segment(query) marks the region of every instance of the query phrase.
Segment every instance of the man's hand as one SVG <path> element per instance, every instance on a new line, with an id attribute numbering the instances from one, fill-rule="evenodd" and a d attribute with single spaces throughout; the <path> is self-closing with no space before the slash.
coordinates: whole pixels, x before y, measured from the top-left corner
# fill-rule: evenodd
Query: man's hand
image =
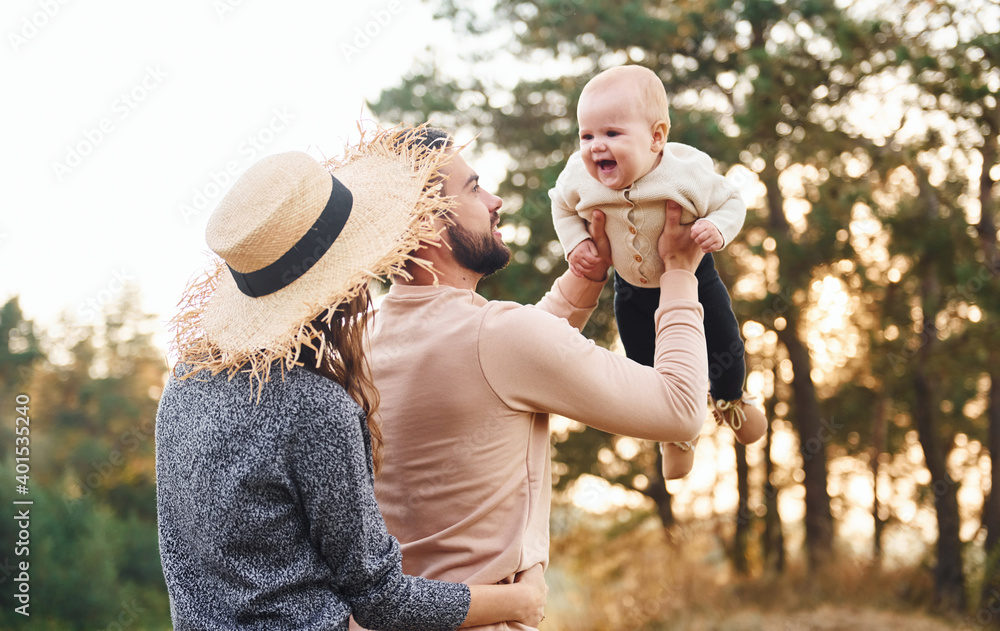
<path id="1" fill-rule="evenodd" d="M 544 578 L 541 564 L 537 564 L 516 575 L 513 583 L 524 586 L 526 592 L 530 597 L 528 598 L 529 606 L 522 617 L 518 617 L 517 621 L 531 627 L 537 627 L 544 617 L 544 611 L 547 599 L 548 588 Z"/>
<path id="2" fill-rule="evenodd" d="M 595 210 L 592 215 L 592 219 L 588 227 L 591 239 L 584 242 L 589 244 L 593 248 L 592 253 L 596 262 L 591 270 L 585 274 L 576 274 L 593 281 L 600 282 L 606 281 L 608 269 L 612 266 L 611 247 L 605 231 L 606 215 L 601 211 Z M 580 248 L 576 247 L 574 251 Z"/>
<path id="3" fill-rule="evenodd" d="M 596 246 L 592 239 L 586 239 L 573 248 L 567 258 L 570 271 L 576 276 L 585 278 L 594 274 L 601 262 L 598 255 Z"/>
<path id="4" fill-rule="evenodd" d="M 708 253 L 720 250 L 724 244 L 724 240 L 718 228 L 712 223 L 702 218 L 697 220 L 693 225 L 691 229 L 691 236 L 694 240 L 701 248 L 704 253 Z"/>
<path id="5" fill-rule="evenodd" d="M 674 201 L 667 201 L 665 212 L 665 225 L 658 242 L 658 253 L 662 259 L 666 271 L 681 269 L 694 272 L 700 263 L 704 255 L 700 246 L 691 238 L 691 226 L 681 226 L 680 222 L 682 207 Z"/>

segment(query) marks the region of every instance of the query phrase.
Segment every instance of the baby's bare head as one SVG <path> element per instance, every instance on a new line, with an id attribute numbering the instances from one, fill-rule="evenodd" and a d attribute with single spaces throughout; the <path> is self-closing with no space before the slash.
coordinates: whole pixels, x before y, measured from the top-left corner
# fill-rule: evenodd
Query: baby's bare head
<path id="1" fill-rule="evenodd" d="M 654 71 L 642 66 L 630 65 L 611 68 L 599 73 L 586 84 L 580 96 L 580 103 L 599 94 L 603 97 L 611 97 L 621 102 L 622 110 L 650 125 L 662 120 L 666 123 L 668 132 L 670 123 L 669 114 L 669 102 L 662 82 Z"/>

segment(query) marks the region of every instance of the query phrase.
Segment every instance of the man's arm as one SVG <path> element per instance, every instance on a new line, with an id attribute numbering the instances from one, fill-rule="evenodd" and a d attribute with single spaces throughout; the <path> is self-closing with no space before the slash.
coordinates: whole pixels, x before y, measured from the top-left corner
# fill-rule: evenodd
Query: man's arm
<path id="1" fill-rule="evenodd" d="M 497 304 L 485 316 L 480 341 L 480 362 L 484 375 L 499 398 L 512 409 L 561 414 L 603 431 L 659 441 L 688 441 L 697 436 L 705 420 L 708 371 L 702 309 L 697 300 L 697 281 L 690 271 L 670 271 L 661 277 L 661 303 L 656 315 L 657 331 L 654 367 L 644 366 L 592 343 L 568 323 L 538 309 Z"/>
<path id="2" fill-rule="evenodd" d="M 659 441 L 687 441 L 695 439 L 704 421 L 708 371 L 702 309 L 697 299 L 697 279 L 692 274 L 703 254 L 690 237 L 690 228 L 679 226 L 680 212 L 671 211 L 657 248 L 667 270 L 660 278 L 661 296 L 655 319 L 657 330 L 654 367 L 643 366 L 600 347 L 583 337 L 566 322 L 536 309 L 497 304 L 485 318 L 480 341 L 480 360 L 484 374 L 498 396 L 513 409 L 561 414 L 605 431 Z"/>

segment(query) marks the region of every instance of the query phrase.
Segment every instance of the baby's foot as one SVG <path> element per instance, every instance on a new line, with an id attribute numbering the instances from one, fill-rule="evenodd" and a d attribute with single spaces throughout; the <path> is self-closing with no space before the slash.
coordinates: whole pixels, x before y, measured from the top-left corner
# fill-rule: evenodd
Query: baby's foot
<path id="1" fill-rule="evenodd" d="M 690 472 L 693 467 L 694 457 L 694 447 L 697 441 L 692 442 L 663 442 L 659 443 L 662 456 L 663 456 L 662 473 L 665 480 L 669 480 L 682 478 Z"/>
<path id="2" fill-rule="evenodd" d="M 709 397 L 710 406 L 718 425 L 728 425 L 734 432 L 738 441 L 745 445 L 755 442 L 765 435 L 767 427 L 767 421 L 763 413 L 755 405 L 756 399 L 744 392 L 741 399 L 733 401 L 720 400 L 716 401 Z"/>

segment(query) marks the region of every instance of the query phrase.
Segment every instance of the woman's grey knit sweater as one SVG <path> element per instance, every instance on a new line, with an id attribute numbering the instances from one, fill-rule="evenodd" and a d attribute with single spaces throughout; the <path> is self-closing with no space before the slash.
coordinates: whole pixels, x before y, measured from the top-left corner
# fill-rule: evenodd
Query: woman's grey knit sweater
<path id="1" fill-rule="evenodd" d="M 349 614 L 368 629 L 456 629 L 466 616 L 470 602 L 469 587 L 402 575 L 399 543 L 388 534 L 374 497 L 369 433 L 361 409 L 338 384 L 304 369 L 295 369 L 265 385 L 259 404 L 244 373 L 228 380 L 224 374 L 169 381 L 161 399 L 156 421 L 156 468 L 160 551 L 175 629 L 348 629 Z"/>

